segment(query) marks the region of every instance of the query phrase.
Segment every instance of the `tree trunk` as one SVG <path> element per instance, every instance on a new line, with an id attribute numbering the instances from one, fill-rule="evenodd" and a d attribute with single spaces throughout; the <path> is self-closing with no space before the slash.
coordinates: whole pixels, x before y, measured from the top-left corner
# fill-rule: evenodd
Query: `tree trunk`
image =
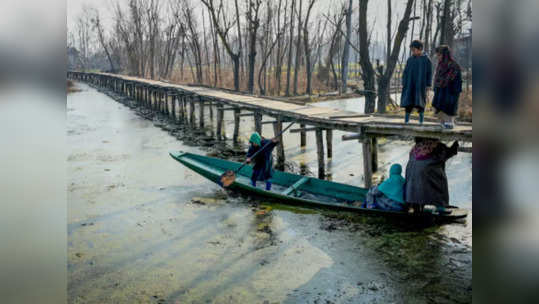
<path id="1" fill-rule="evenodd" d="M 362 71 L 361 75 L 364 83 L 364 90 L 366 91 L 365 98 L 365 104 L 364 113 L 373 113 L 375 110 L 376 95 L 375 90 L 375 72 L 370 60 L 369 49 L 369 42 L 367 20 L 367 16 L 368 0 L 360 0 L 359 7 L 359 22 L 360 50 L 360 63 Z"/>
<path id="2" fill-rule="evenodd" d="M 299 0 L 299 4 L 298 23 L 298 35 L 296 45 L 296 53 L 295 66 L 294 73 L 293 94 L 297 96 L 298 78 L 298 74 L 301 58 L 301 36 L 302 22 L 301 18 L 302 14 L 302 0 Z"/>
<path id="3" fill-rule="evenodd" d="M 309 39 L 309 30 L 308 32 L 310 14 L 314 4 L 316 0 L 310 0 L 309 6 L 307 12 L 304 23 L 303 32 L 304 36 L 303 38 L 305 51 L 306 69 L 307 84 L 306 91 L 307 95 L 312 95 L 312 86 L 311 88 L 312 80 L 312 70 L 313 66 L 311 62 L 311 47 Z"/>
<path id="4" fill-rule="evenodd" d="M 239 91 L 240 89 L 240 81 L 239 77 L 240 73 L 240 56 L 238 55 L 233 55 L 235 56 L 231 56 L 231 58 L 233 62 L 233 69 L 234 85 L 235 91 Z"/>
<path id="5" fill-rule="evenodd" d="M 292 0 L 290 14 L 290 27 L 288 56 L 287 71 L 286 89 L 285 94 L 286 96 L 290 96 L 290 78 L 291 70 L 292 56 L 293 42 L 294 22 L 295 0 Z"/>
<path id="6" fill-rule="evenodd" d="M 445 44 L 452 48 L 453 45 L 454 36 L 453 27 L 453 19 L 451 15 L 453 0 L 445 0 L 444 2 L 442 20 L 440 43 L 441 44 Z"/>
<path id="7" fill-rule="evenodd" d="M 424 39 L 424 48 L 426 52 L 430 55 L 432 55 L 431 50 L 431 46 L 430 41 L 431 37 L 432 25 L 433 17 L 432 19 L 433 13 L 432 15 L 433 5 L 433 0 L 428 0 L 426 17 L 426 21 Z"/>
<path id="8" fill-rule="evenodd" d="M 345 94 L 347 90 L 348 68 L 349 57 L 350 49 L 350 44 L 352 29 L 352 24 L 351 20 L 353 0 L 350 0 L 348 8 L 346 14 L 346 35 L 345 44 L 343 52 L 341 71 L 342 85 L 340 92 Z"/>
<path id="9" fill-rule="evenodd" d="M 257 32 L 260 24 L 259 13 L 259 9 L 261 4 L 261 0 L 249 0 L 248 7 L 247 16 L 249 28 L 249 52 L 248 61 L 249 65 L 248 76 L 248 92 L 252 94 L 254 93 L 254 78 L 255 66 L 257 51 L 256 44 L 257 36 Z"/>
<path id="10" fill-rule="evenodd" d="M 414 2 L 414 0 L 408 0 L 406 8 L 403 17 L 400 22 L 393 46 L 392 52 L 383 75 L 379 76 L 378 87 L 378 113 L 385 113 L 389 95 L 389 90 L 390 80 L 393 74 L 398 58 L 401 48 L 402 43 L 408 30 L 412 5 Z"/>

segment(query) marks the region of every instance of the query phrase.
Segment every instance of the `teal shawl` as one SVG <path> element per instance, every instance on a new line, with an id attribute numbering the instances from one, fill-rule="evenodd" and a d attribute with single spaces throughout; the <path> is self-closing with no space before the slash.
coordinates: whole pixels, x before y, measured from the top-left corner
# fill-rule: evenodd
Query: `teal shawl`
<path id="1" fill-rule="evenodd" d="M 389 173 L 390 175 L 388 179 L 387 179 L 378 186 L 378 190 L 384 194 L 387 197 L 397 202 L 404 203 L 403 193 L 403 189 L 405 181 L 405 179 L 401 176 L 402 170 L 401 164 L 393 164 L 390 169 Z"/>

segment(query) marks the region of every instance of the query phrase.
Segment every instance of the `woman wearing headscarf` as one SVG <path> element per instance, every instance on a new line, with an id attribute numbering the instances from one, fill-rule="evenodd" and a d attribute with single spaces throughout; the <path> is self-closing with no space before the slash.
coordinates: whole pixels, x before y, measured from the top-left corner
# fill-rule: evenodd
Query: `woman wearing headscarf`
<path id="1" fill-rule="evenodd" d="M 441 121 L 442 127 L 452 129 L 453 127 L 453 120 L 457 113 L 458 107 L 459 97 L 462 90 L 462 80 L 461 69 L 458 63 L 453 58 L 450 50 L 447 45 L 441 45 L 435 49 L 438 60 L 438 64 L 436 70 L 434 84 L 434 91 L 433 106 Z"/>
<path id="2" fill-rule="evenodd" d="M 404 201 L 409 204 L 419 207 L 418 209 L 422 210 L 424 205 L 436 205 L 438 212 L 445 212 L 445 207 L 449 206 L 449 197 L 447 177 L 445 171 L 445 164 L 447 160 L 457 154 L 459 144 L 456 140 L 450 148 L 436 139 L 423 138 L 417 137 L 416 142 L 410 153 L 405 175 L 406 180 L 404 190 Z"/>
<path id="3" fill-rule="evenodd" d="M 404 200 L 403 191 L 405 180 L 401 175 L 402 173 L 402 168 L 400 164 L 394 164 L 390 167 L 389 174 L 389 178 L 382 182 L 381 184 L 370 189 L 366 197 L 365 204 L 367 208 L 371 208 L 395 211 L 402 211 L 404 208 Z"/>
<path id="4" fill-rule="evenodd" d="M 273 163 L 273 159 L 272 152 L 279 141 L 275 138 L 269 140 L 262 137 L 255 131 L 251 136 L 249 141 L 250 145 L 247 154 L 247 162 L 249 163 L 254 162 L 252 175 L 251 176 L 251 182 L 252 186 L 256 187 L 256 181 L 266 181 L 266 190 L 271 190 L 271 182 L 268 180 L 272 177 Z M 251 157 L 261 149 L 265 149 L 259 153 L 252 160 Z"/>

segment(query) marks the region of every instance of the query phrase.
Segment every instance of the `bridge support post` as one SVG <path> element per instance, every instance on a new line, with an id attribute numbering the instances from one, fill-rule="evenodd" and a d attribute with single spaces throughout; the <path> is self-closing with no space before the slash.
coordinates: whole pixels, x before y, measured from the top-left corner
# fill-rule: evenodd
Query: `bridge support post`
<path id="1" fill-rule="evenodd" d="M 372 145 L 372 140 L 371 138 L 367 138 L 362 141 L 363 157 L 364 174 L 365 188 L 371 188 L 372 186 L 372 177 L 373 173 L 372 166 L 373 162 Z"/>
<path id="2" fill-rule="evenodd" d="M 180 117 L 182 124 L 185 124 L 186 113 L 185 112 L 186 107 L 185 104 L 185 95 L 183 94 L 181 95 L 180 96 L 180 101 L 179 99 L 180 105 Z"/>
<path id="3" fill-rule="evenodd" d="M 324 179 L 325 177 L 325 169 L 324 156 L 323 135 L 323 130 L 319 128 L 315 131 L 316 135 L 317 152 L 318 160 L 318 178 L 320 179 Z"/>
<path id="4" fill-rule="evenodd" d="M 233 142 L 236 143 L 238 142 L 239 131 L 240 125 L 240 117 L 241 111 L 239 108 L 235 108 L 234 111 L 234 127 L 233 138 Z"/>
<path id="5" fill-rule="evenodd" d="M 169 118 L 171 115 L 171 97 L 168 93 L 168 91 L 164 91 L 165 103 L 165 113 Z"/>
<path id="6" fill-rule="evenodd" d="M 307 132 L 304 131 L 300 132 L 300 147 L 306 147 L 306 133 Z M 306 127 L 306 125 L 304 124 L 300 124 L 300 128 L 303 129 L 307 128 Z"/>
<path id="7" fill-rule="evenodd" d="M 371 146 L 372 152 L 371 150 L 372 158 L 372 169 L 373 173 L 377 172 L 378 170 L 378 156 L 377 139 L 376 137 L 372 137 L 371 143 L 372 142 Z"/>
<path id="8" fill-rule="evenodd" d="M 332 158 L 332 146 L 333 134 L 331 129 L 326 129 L 326 135 L 327 153 L 327 157 L 328 159 Z"/>
<path id="9" fill-rule="evenodd" d="M 148 108 L 148 88 L 146 85 L 143 89 L 143 99 L 144 107 Z"/>
<path id="10" fill-rule="evenodd" d="M 255 112 L 254 115 L 255 131 L 259 133 L 260 135 L 262 132 L 262 114 L 259 112 Z"/>
<path id="11" fill-rule="evenodd" d="M 204 100 L 203 102 L 202 97 L 199 96 L 199 126 L 201 129 L 204 128 L 204 110 L 205 106 L 204 105 Z"/>
<path id="12" fill-rule="evenodd" d="M 223 106 L 221 104 L 217 106 L 217 125 L 216 132 L 217 138 L 218 140 L 222 140 L 223 136 L 222 135 L 223 129 L 222 131 L 223 126 L 223 122 L 224 114 Z"/>
<path id="13" fill-rule="evenodd" d="M 281 134 L 276 138 L 279 142 L 276 148 L 277 148 L 277 166 L 276 164 L 277 169 L 282 170 L 284 169 L 285 158 L 284 149 L 284 143 L 282 134 Z M 274 134 L 276 135 L 280 133 L 282 130 L 282 119 L 280 116 L 276 118 L 277 122 L 273 123 Z"/>
<path id="14" fill-rule="evenodd" d="M 214 121 L 214 105 L 213 103 L 214 102 L 210 103 L 209 107 L 209 111 L 210 121 L 212 125 Z"/>
<path id="15" fill-rule="evenodd" d="M 195 126 L 195 103 L 192 98 L 192 96 L 189 96 L 189 101 L 190 107 L 189 111 L 190 111 L 189 117 L 190 123 L 190 125 L 193 129 Z"/>
<path id="16" fill-rule="evenodd" d="M 160 92 L 160 96 L 161 112 L 163 115 L 167 115 L 168 107 L 168 96 L 167 96 L 165 91 L 161 90 Z"/>

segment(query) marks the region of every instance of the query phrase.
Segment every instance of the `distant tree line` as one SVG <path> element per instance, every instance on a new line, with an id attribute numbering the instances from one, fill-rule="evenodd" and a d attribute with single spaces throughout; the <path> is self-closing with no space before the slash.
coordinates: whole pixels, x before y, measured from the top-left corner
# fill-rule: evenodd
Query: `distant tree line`
<path id="1" fill-rule="evenodd" d="M 334 91 L 345 94 L 350 85 L 350 74 L 362 84 L 360 91 L 366 96 L 365 112 L 370 113 L 375 111 L 384 112 L 387 104 L 391 102 L 390 93 L 396 78 L 400 77 L 400 67 L 409 54 L 408 45 L 413 38 L 423 40 L 428 54 L 439 44 L 453 45 L 455 38 L 462 35 L 466 27 L 471 27 L 472 13 L 471 0 L 339 0 L 326 11 L 321 10 L 327 0 L 129 0 L 125 3 L 115 3 L 111 22 L 104 23 L 98 9 L 85 7 L 76 21 L 74 28 L 68 28 L 68 66 L 85 70 L 95 69 L 154 79 L 164 79 L 182 83 L 186 82 L 274 96 L 292 96 Z M 387 24 L 377 25 L 369 12 L 384 4 L 387 10 Z M 396 10 L 395 4 L 404 4 L 404 9 Z"/>

